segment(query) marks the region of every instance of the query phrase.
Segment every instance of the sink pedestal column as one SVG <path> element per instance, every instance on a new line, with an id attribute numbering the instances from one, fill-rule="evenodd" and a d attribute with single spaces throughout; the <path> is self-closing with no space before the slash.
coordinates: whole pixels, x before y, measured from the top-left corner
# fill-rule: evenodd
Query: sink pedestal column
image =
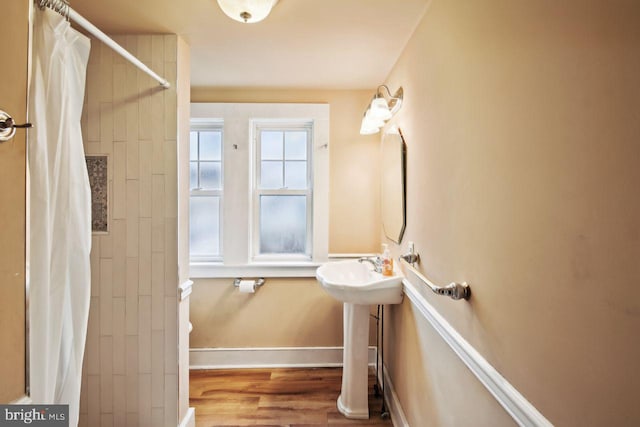
<path id="1" fill-rule="evenodd" d="M 338 410 L 348 418 L 359 419 L 369 419 L 368 404 L 368 355 L 370 306 L 348 303 L 344 303 L 344 317 L 343 321 L 344 341 L 342 384 L 341 394 L 338 398 L 337 403 Z"/>

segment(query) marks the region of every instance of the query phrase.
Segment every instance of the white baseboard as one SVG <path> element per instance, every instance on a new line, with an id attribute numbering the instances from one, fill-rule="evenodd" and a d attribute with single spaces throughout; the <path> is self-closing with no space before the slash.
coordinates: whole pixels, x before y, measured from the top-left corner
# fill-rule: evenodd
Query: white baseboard
<path id="1" fill-rule="evenodd" d="M 195 427 L 195 409 L 191 407 L 187 409 L 187 413 L 178 426 L 179 427 Z"/>
<path id="2" fill-rule="evenodd" d="M 274 348 L 190 348 L 190 370 L 204 369 L 266 368 L 317 367 L 341 367 L 343 363 L 343 347 L 278 347 Z M 369 366 L 375 366 L 376 354 L 376 346 L 370 346 L 368 352 Z"/>
<path id="3" fill-rule="evenodd" d="M 28 405 L 32 404 L 32 400 L 30 396 L 24 395 L 24 396 L 16 400 L 9 403 L 9 404 L 22 405 Z"/>
<path id="4" fill-rule="evenodd" d="M 456 354 L 485 387 L 520 426 L 543 427 L 554 427 L 551 423 L 521 394 L 470 344 L 456 331 L 420 293 L 415 285 L 405 278 L 403 282 L 405 294 L 417 310 L 431 325 Z"/>

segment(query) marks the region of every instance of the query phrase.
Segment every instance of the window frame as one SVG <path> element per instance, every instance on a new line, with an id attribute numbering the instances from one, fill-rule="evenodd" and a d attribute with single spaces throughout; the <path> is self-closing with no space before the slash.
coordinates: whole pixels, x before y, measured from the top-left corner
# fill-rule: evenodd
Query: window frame
<path id="1" fill-rule="evenodd" d="M 224 253 L 223 260 L 218 262 L 190 262 L 190 278 L 285 277 L 314 277 L 317 267 L 328 260 L 329 220 L 329 162 L 330 108 L 328 104 L 257 103 L 191 103 L 191 117 L 193 121 L 209 119 L 213 117 L 220 118 L 224 123 L 224 181 L 223 243 Z M 252 164 L 254 157 L 252 121 L 262 122 L 296 122 L 305 121 L 313 123 L 312 132 L 313 145 L 310 149 L 310 160 L 308 171 L 313 173 L 313 188 L 312 221 L 307 224 L 313 229 L 311 259 L 298 259 L 291 257 L 272 259 L 268 257 L 253 258 L 253 218 L 251 210 L 254 203 L 252 193 L 254 174 Z"/>
<path id="2" fill-rule="evenodd" d="M 224 121 L 221 119 L 191 119 L 190 124 L 190 132 L 216 131 L 221 133 L 220 185 L 220 189 L 210 189 L 204 190 L 200 188 L 192 189 L 189 181 L 189 203 L 193 197 L 218 197 L 218 231 L 219 235 L 218 250 L 218 254 L 202 255 L 193 255 L 191 252 L 191 244 L 189 238 L 189 258 L 191 263 L 196 263 L 223 262 L 224 258 L 224 184 L 225 155 L 224 142 L 225 138 L 224 129 Z M 203 162 L 200 158 L 200 137 L 198 134 L 198 180 L 200 180 L 200 163 Z M 189 167 L 192 162 L 189 148 Z M 192 220 L 189 214 L 189 222 Z"/>
<path id="3" fill-rule="evenodd" d="M 256 262 L 310 262 L 313 258 L 313 200 L 314 196 L 313 189 L 313 163 L 314 159 L 313 152 L 313 121 L 304 119 L 296 120 L 263 120 L 253 119 L 251 123 L 253 147 L 251 171 L 252 175 L 252 201 L 250 208 L 252 220 L 251 237 L 251 252 L 252 260 Z M 260 196 L 306 196 L 306 238 L 304 254 L 290 254 L 260 253 Z M 307 170 L 306 189 L 266 189 L 260 188 L 262 162 L 261 153 L 262 144 L 261 135 L 262 130 L 287 132 L 304 130 L 306 134 L 306 145 L 307 155 L 306 162 Z M 286 162 L 284 153 L 282 163 Z M 283 140 L 283 151 L 285 150 Z"/>

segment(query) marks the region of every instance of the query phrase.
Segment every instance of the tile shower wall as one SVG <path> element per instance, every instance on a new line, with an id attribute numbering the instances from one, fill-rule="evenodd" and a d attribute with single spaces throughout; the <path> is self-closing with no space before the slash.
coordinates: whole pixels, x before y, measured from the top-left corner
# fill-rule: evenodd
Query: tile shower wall
<path id="1" fill-rule="evenodd" d="M 98 41 L 93 40 L 88 69 L 85 103 L 82 122 L 86 155 L 108 155 L 109 209 L 109 230 L 107 234 L 93 235 L 91 259 L 92 276 L 89 324 L 83 371 L 80 426 L 176 426 L 178 422 L 177 284 L 177 98 L 175 88 L 177 64 L 177 37 L 172 35 L 114 37 L 119 43 L 171 82 L 172 88 L 164 90 L 153 80 Z"/>

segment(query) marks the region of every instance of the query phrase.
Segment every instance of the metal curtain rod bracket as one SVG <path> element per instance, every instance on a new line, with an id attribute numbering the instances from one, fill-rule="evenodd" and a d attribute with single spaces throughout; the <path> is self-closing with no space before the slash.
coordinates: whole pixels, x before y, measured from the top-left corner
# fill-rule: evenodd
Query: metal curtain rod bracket
<path id="1" fill-rule="evenodd" d="M 469 286 L 466 282 L 460 283 L 453 282 L 446 286 L 442 287 L 436 285 L 415 268 L 413 264 L 418 261 L 418 255 L 411 253 L 399 257 L 399 260 L 405 264 L 409 270 L 428 286 L 433 292 L 439 295 L 447 296 L 455 300 L 463 299 L 466 300 L 470 299 L 471 291 Z"/>
<path id="2" fill-rule="evenodd" d="M 37 4 L 40 9 L 47 7 L 63 15 L 68 21 L 72 21 L 102 42 L 158 82 L 165 89 L 171 86 L 169 82 L 164 78 L 160 76 L 152 70 L 145 64 L 112 39 L 90 22 L 79 14 L 72 8 L 69 5 L 67 0 L 37 0 Z"/>

